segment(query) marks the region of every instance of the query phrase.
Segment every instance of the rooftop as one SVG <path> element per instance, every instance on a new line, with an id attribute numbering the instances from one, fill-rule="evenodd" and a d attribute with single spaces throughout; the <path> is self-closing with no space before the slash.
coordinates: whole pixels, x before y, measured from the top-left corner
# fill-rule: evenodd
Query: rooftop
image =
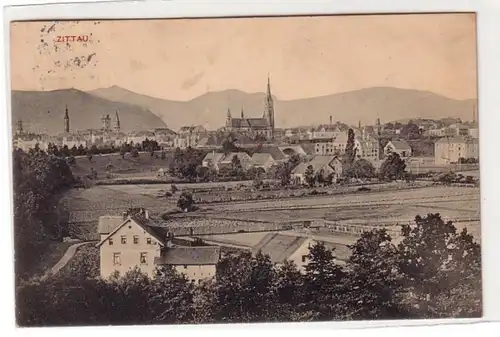
<path id="1" fill-rule="evenodd" d="M 201 246 L 197 247 L 173 247 L 165 249 L 160 257 L 156 257 L 154 263 L 158 265 L 214 265 L 218 263 L 220 258 L 220 247 L 212 246 Z"/>

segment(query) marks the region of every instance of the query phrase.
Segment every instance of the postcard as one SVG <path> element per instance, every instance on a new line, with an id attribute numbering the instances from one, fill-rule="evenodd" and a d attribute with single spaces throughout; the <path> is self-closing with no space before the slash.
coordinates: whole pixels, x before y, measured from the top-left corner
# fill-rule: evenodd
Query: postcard
<path id="1" fill-rule="evenodd" d="M 262 17 L 57 21 L 15 21 L 10 24 L 10 63 L 16 300 L 16 315 L 18 327 L 290 322 L 469 318 L 482 317 L 481 247 L 476 15 L 472 13 L 436 14 L 338 15 Z"/>

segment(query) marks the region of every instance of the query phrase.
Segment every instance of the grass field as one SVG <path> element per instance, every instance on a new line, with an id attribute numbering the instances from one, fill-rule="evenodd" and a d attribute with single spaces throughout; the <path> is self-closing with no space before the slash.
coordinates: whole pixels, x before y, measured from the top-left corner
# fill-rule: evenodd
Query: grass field
<path id="1" fill-rule="evenodd" d="M 90 162 L 87 157 L 79 157 L 75 159 L 75 165 L 71 167 L 72 171 L 75 176 L 81 176 L 90 174 L 92 168 L 98 172 L 98 178 L 105 178 L 107 174 L 106 168 L 110 163 L 112 167 L 111 172 L 113 176 L 124 178 L 133 177 L 155 177 L 158 169 L 169 167 L 170 157 L 168 154 L 165 160 L 159 158 L 151 157 L 149 153 L 140 152 L 138 157 L 134 158 L 127 154 L 124 159 L 118 154 L 94 155 Z"/>
<path id="2" fill-rule="evenodd" d="M 261 200 L 200 205 L 200 210 L 195 213 L 212 217 L 223 217 L 247 220 L 277 221 L 323 219 L 338 221 L 347 221 L 355 223 L 384 222 L 392 223 L 410 221 L 417 215 L 423 216 L 429 213 L 440 213 L 445 220 L 455 221 L 458 228 L 465 226 L 478 238 L 480 231 L 479 221 L 480 213 L 479 188 L 469 188 L 434 186 L 424 188 L 363 193 L 359 193 L 327 196 L 309 196 L 291 199 Z M 127 207 L 145 207 L 153 213 L 159 214 L 176 207 L 177 196 L 166 199 L 155 197 L 159 190 L 163 189 L 162 185 L 125 185 L 121 186 L 95 186 L 89 189 L 73 190 L 63 199 L 70 211 L 72 222 L 82 222 L 95 223 L 100 215 L 120 215 Z"/>

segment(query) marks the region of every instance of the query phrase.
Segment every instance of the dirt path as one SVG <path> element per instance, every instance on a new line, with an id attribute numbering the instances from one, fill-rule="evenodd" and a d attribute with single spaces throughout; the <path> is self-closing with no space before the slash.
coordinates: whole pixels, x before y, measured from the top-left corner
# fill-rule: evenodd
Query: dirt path
<path id="1" fill-rule="evenodd" d="M 43 279 L 47 278 L 49 275 L 53 275 L 58 273 L 74 256 L 78 248 L 84 245 L 92 243 L 96 243 L 94 242 L 81 242 L 79 243 L 73 244 L 73 245 L 69 247 L 61 259 L 49 270 L 46 273 L 42 278 Z"/>

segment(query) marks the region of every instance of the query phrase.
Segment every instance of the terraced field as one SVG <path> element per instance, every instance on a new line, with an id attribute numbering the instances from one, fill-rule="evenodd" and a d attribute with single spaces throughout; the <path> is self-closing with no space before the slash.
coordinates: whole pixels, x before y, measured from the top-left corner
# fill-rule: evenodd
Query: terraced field
<path id="1" fill-rule="evenodd" d="M 225 217 L 244 220 L 253 220 L 274 221 L 322 219 L 362 223 L 380 221 L 393 223 L 411 221 L 417 214 L 423 216 L 429 213 L 440 213 L 445 220 L 453 220 L 459 228 L 466 226 L 478 239 L 480 231 L 479 221 L 480 213 L 479 188 L 469 188 L 435 186 L 431 187 L 377 192 L 359 192 L 347 194 L 324 196 L 306 196 L 302 198 L 229 202 L 201 205 L 198 214 L 209 217 Z M 93 224 L 100 215 L 119 215 L 128 207 L 145 207 L 152 212 L 160 213 L 176 207 L 176 197 L 166 199 L 156 197 L 159 185 L 134 185 L 132 186 L 96 186 L 89 189 L 71 191 L 63 201 L 71 215 L 71 222 Z"/>

